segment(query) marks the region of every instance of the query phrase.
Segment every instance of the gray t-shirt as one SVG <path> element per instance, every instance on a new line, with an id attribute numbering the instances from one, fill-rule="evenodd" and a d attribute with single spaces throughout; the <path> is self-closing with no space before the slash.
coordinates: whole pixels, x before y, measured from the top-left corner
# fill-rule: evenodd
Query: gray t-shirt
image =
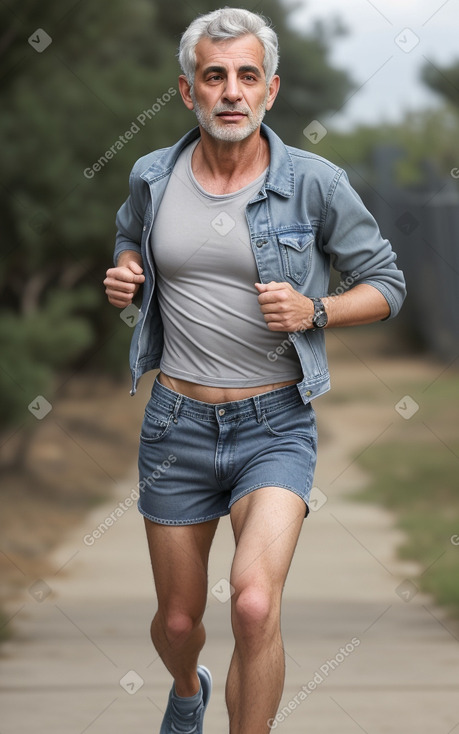
<path id="1" fill-rule="evenodd" d="M 249 387 L 302 378 L 302 372 L 295 348 L 292 344 L 273 360 L 273 352 L 287 337 L 287 332 L 270 332 L 260 310 L 255 282 L 260 280 L 251 247 L 245 212 L 246 205 L 258 192 L 266 176 L 266 171 L 247 186 L 233 193 L 214 196 L 203 189 L 192 174 L 191 159 L 197 141 L 186 148 L 176 162 L 155 219 L 151 236 L 151 244 L 157 275 L 158 296 L 164 328 L 164 348 L 159 369 L 167 375 L 204 385 L 226 387 Z"/>

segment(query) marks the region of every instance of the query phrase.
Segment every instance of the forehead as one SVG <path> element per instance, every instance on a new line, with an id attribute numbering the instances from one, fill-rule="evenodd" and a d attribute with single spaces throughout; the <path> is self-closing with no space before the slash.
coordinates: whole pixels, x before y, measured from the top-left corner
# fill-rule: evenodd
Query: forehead
<path id="1" fill-rule="evenodd" d="M 237 67 L 248 64 L 256 65 L 263 73 L 264 48 L 261 42 L 252 34 L 247 34 L 238 38 L 219 41 L 215 42 L 208 38 L 202 38 L 197 44 L 195 49 L 196 57 L 196 70 L 209 66 L 216 65 L 226 67 Z"/>

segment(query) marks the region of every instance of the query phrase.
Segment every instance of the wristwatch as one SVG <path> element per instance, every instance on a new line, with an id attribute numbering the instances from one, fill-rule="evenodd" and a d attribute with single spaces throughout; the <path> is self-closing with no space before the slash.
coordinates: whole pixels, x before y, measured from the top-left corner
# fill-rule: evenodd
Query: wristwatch
<path id="1" fill-rule="evenodd" d="M 324 304 L 320 298 L 310 297 L 314 305 L 314 313 L 312 321 L 314 328 L 322 329 L 327 325 L 328 321 L 328 317 L 325 308 Z"/>

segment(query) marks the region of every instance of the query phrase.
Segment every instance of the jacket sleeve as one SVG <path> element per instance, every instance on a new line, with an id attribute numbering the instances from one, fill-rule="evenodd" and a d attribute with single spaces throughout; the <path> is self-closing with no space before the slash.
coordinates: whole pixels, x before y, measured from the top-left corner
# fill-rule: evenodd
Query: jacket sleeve
<path id="1" fill-rule="evenodd" d="M 388 318 L 392 318 L 399 312 L 406 295 L 406 289 L 404 275 L 396 265 L 396 256 L 389 241 L 383 238 L 375 219 L 366 208 L 358 194 L 351 186 L 345 172 L 341 168 L 334 180 L 326 211 L 323 229 L 323 249 L 330 257 L 332 265 L 342 276 L 350 279 L 354 285 L 365 283 L 371 285 L 381 292 L 389 304 L 390 314 Z"/>
<path id="2" fill-rule="evenodd" d="M 140 169 L 138 160 L 131 171 L 129 179 L 129 185 L 130 195 L 118 210 L 116 217 L 116 225 L 117 229 L 113 259 L 116 267 L 119 255 L 124 251 L 133 250 L 141 254 L 141 243 L 146 202 L 145 192 L 147 187 L 145 183 L 140 177 Z"/>

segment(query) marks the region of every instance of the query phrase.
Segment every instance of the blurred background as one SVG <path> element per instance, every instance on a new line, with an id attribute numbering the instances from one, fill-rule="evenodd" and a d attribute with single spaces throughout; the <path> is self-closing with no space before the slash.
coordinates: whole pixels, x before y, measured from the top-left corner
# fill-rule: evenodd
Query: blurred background
<path id="1" fill-rule="evenodd" d="M 47 555 L 90 508 L 104 500 L 135 462 L 139 426 L 145 402 L 142 390 L 135 400 L 129 396 L 128 351 L 133 325 L 107 304 L 102 283 L 112 258 L 116 211 L 128 195 L 128 176 L 135 159 L 153 149 L 170 145 L 196 123 L 177 93 L 178 62 L 175 57 L 181 32 L 196 15 L 221 6 L 208 0 L 114 0 L 110 2 L 3 0 L 0 5 L 1 110 L 0 125 L 2 169 L 0 295 L 1 566 L 7 595 L 47 572 Z M 370 478 L 365 498 L 395 509 L 407 539 L 399 552 L 425 565 L 442 556 L 418 583 L 459 616 L 458 550 L 448 539 L 459 532 L 458 463 L 459 249 L 457 243 L 459 219 L 459 54 L 457 50 L 458 4 L 436 0 L 386 1 L 270 0 L 236 3 L 270 18 L 281 41 L 281 94 L 265 120 L 287 143 L 323 155 L 344 169 L 396 251 L 407 280 L 409 297 L 396 321 L 330 336 L 332 374 L 337 371 L 337 390 L 327 401 L 364 400 L 393 413 L 394 428 L 373 446 L 360 446 L 361 461 Z M 371 382 L 362 392 L 362 371 L 390 385 L 380 393 Z M 356 379 L 342 386 L 338 374 L 345 361 Z"/>

